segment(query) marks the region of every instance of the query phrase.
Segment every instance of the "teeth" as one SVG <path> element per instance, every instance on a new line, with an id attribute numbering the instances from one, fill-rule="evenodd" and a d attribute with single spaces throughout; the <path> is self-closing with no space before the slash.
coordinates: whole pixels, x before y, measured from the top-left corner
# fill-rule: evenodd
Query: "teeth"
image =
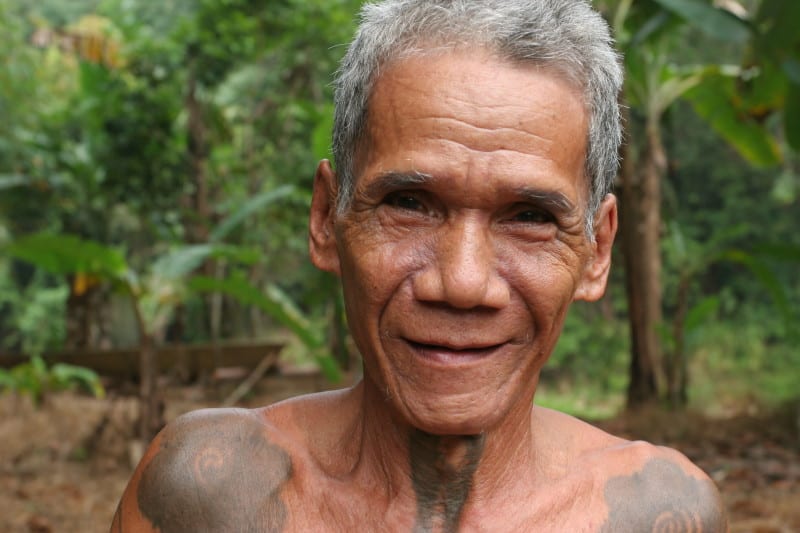
<path id="1" fill-rule="evenodd" d="M 475 346 L 455 347 L 444 345 L 433 344 L 413 342 L 412 340 L 412 344 L 419 346 L 426 349 L 437 350 L 442 350 L 459 352 L 464 351 L 477 351 L 493 349 L 499 346 L 499 344 L 489 345 Z"/>

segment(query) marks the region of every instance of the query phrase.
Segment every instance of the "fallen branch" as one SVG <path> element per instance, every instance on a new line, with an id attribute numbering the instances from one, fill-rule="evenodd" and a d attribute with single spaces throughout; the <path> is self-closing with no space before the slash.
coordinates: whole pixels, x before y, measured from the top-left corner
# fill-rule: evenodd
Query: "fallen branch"
<path id="1" fill-rule="evenodd" d="M 272 366 L 281 354 L 273 352 L 265 356 L 256 367 L 228 397 L 222 402 L 222 406 L 229 407 L 236 404 L 246 395 L 250 392 L 255 385 Z"/>

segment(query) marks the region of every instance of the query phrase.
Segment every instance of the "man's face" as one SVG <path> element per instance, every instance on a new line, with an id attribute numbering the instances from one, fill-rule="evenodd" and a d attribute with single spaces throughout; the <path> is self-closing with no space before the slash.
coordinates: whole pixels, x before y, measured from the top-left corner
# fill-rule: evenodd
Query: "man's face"
<path id="1" fill-rule="evenodd" d="M 380 391 L 398 417 L 421 429 L 436 434 L 472 434 L 495 426 L 516 410 L 527 414 L 540 370 L 554 347 L 569 305 L 575 299 L 597 299 L 604 290 L 611 244 L 617 221 L 614 197 L 607 198 L 597 216 L 597 241 L 592 244 L 583 231 L 588 192 L 584 169 L 587 116 L 578 90 L 546 71 L 510 65 L 477 50 L 405 59 L 380 74 L 370 101 L 367 138 L 355 161 L 357 178 L 352 206 L 342 217 L 334 214 L 335 179 L 326 161 L 318 168 L 311 219 L 311 255 L 316 265 L 341 275 L 350 328 L 364 360 L 366 390 Z"/>

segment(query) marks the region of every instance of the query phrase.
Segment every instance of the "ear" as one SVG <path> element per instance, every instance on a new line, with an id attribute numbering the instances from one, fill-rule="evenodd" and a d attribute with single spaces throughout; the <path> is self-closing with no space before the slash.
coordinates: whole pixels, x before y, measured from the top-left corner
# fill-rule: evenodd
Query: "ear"
<path id="1" fill-rule="evenodd" d="M 315 173 L 309 223 L 309 251 L 312 262 L 318 269 L 340 275 L 340 265 L 335 236 L 334 225 L 336 210 L 337 188 L 336 176 L 328 160 L 321 160 Z"/>
<path id="2" fill-rule="evenodd" d="M 589 259 L 584 268 L 581 280 L 573 298 L 575 300 L 595 301 L 601 298 L 605 291 L 611 263 L 612 248 L 618 225 L 617 201 L 615 195 L 609 194 L 604 199 L 596 213 L 594 228 L 594 242 L 590 244 L 591 250 Z"/>

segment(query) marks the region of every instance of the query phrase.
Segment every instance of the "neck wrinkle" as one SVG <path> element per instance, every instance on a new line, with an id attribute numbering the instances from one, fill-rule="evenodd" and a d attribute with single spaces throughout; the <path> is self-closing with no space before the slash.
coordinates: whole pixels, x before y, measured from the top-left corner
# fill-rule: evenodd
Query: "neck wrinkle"
<path id="1" fill-rule="evenodd" d="M 505 501 L 513 491 L 532 484 L 528 476 L 519 476 L 521 471 L 534 473 L 538 471 L 536 454 L 534 450 L 535 437 L 532 425 L 532 400 L 511 410 L 499 426 L 489 429 L 479 436 L 457 436 L 437 437 L 423 432 L 392 415 L 384 397 L 373 387 L 364 382 L 359 385 L 361 392 L 361 423 L 360 448 L 352 473 L 364 478 L 375 488 L 382 487 L 388 507 L 398 506 L 408 513 L 408 506 L 419 509 L 419 487 L 430 485 L 428 494 L 431 498 L 437 487 L 446 487 L 449 479 L 452 483 L 453 471 L 442 467 L 447 464 L 465 467 L 464 462 L 476 461 L 469 472 L 468 489 L 463 506 L 457 514 L 462 517 L 476 507 L 484 508 L 494 502 Z M 476 449 L 475 440 L 481 440 L 479 457 L 469 454 Z M 444 509 L 444 502 L 435 504 L 436 509 Z"/>

